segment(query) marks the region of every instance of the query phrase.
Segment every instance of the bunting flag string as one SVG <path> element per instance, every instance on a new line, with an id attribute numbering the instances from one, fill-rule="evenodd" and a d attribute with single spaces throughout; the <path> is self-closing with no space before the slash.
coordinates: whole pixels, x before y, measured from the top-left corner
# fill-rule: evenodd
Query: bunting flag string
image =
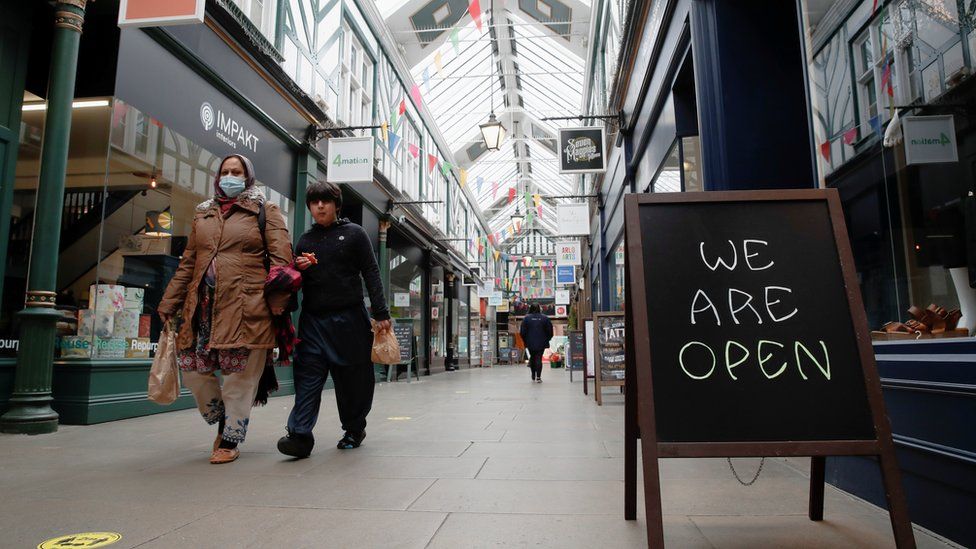
<path id="1" fill-rule="evenodd" d="M 418 86 L 415 83 L 411 88 L 410 94 L 415 104 L 418 109 L 422 106 L 422 99 L 420 91 Z"/>
<path id="2" fill-rule="evenodd" d="M 440 78 L 445 78 L 445 75 L 443 71 L 443 67 L 442 56 L 439 51 L 435 53 L 434 62 L 437 73 Z"/>
<path id="3" fill-rule="evenodd" d="M 399 135 L 391 132 L 389 135 L 389 151 L 391 155 L 395 154 L 396 149 L 401 139 Z"/>
<path id="4" fill-rule="evenodd" d="M 514 187 L 510 187 L 508 191 L 508 203 L 511 204 L 514 200 L 516 196 L 517 191 Z"/>
<path id="5" fill-rule="evenodd" d="M 418 158 L 420 152 L 419 147 L 412 143 L 410 143 L 408 147 L 410 153 L 414 159 Z"/>
<path id="6" fill-rule="evenodd" d="M 385 143 L 388 139 L 388 125 L 386 121 L 381 124 L 381 129 L 382 139 Z"/>
<path id="7" fill-rule="evenodd" d="M 425 68 L 422 75 L 423 82 L 426 92 L 430 95 L 430 78 L 429 69 Z"/>
<path id="8" fill-rule="evenodd" d="M 460 179 L 459 181 L 461 189 L 462 187 L 463 189 L 466 185 L 468 173 L 466 169 L 461 168 L 460 171 Z"/>
<path id="9" fill-rule="evenodd" d="M 428 173 L 433 171 L 434 167 L 436 167 L 438 162 L 438 158 L 434 155 L 430 154 L 428 154 Z"/>

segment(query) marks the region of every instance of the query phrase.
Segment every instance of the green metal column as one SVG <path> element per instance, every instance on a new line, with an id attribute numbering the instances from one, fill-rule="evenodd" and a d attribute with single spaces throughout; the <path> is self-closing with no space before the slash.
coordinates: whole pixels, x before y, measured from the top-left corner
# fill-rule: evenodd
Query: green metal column
<path id="1" fill-rule="evenodd" d="M 293 244 L 297 245 L 299 239 L 306 230 L 311 227 L 311 217 L 305 204 L 306 190 L 308 186 L 316 181 L 318 176 L 318 161 L 321 157 L 312 145 L 306 143 L 298 154 L 296 180 L 294 219 L 294 226 L 292 230 Z"/>
<path id="2" fill-rule="evenodd" d="M 379 248 L 378 257 L 379 269 L 384 291 L 384 296 L 389 307 L 393 307 L 390 301 L 391 296 L 390 291 L 390 267 L 389 254 L 387 242 L 388 236 L 388 231 L 391 225 L 388 216 L 383 216 L 379 223 Z"/>
<path id="3" fill-rule="evenodd" d="M 50 407 L 56 321 L 61 316 L 55 309 L 57 267 L 72 110 L 79 46 L 87 0 L 59 0 L 56 6 L 51 64 L 48 87 L 47 108 L 41 156 L 35 220 L 30 260 L 26 308 L 20 312 L 20 347 L 17 363 L 14 392 L 10 401 L 10 410 L 0 418 L 0 427 L 4 432 L 34 434 L 55 432 L 58 425 L 58 414 Z"/>
<path id="4" fill-rule="evenodd" d="M 20 127 L 27 66 L 31 23 L 30 5 L 17 0 L 0 0 L 0 13 L 4 13 L 4 17 L 0 24 L 0 66 L 5 68 L 0 74 L 0 220 L 6 220 L 0 224 L 0 296 L 2 296 L 9 236 L 11 210 L 12 206 Z"/>

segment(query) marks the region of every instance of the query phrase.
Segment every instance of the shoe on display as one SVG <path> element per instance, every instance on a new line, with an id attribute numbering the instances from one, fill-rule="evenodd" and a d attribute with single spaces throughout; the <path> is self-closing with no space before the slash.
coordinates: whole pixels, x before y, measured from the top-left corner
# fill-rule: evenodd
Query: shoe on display
<path id="1" fill-rule="evenodd" d="M 282 454 L 297 458 L 307 458 L 310 454 L 314 446 L 314 437 L 310 434 L 301 434 L 289 432 L 286 436 L 280 438 L 277 444 L 277 448 Z"/>

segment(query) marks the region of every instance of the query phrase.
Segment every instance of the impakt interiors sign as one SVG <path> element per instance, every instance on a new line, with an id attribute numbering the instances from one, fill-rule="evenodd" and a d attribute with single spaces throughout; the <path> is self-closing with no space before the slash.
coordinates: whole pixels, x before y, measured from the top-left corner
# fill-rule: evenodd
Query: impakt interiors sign
<path id="1" fill-rule="evenodd" d="M 200 120 L 206 133 L 213 131 L 216 138 L 235 151 L 240 146 L 253 152 L 257 152 L 259 137 L 253 133 L 243 124 L 239 122 L 219 108 L 213 107 L 211 103 L 206 101 L 201 104 L 200 111 Z"/>

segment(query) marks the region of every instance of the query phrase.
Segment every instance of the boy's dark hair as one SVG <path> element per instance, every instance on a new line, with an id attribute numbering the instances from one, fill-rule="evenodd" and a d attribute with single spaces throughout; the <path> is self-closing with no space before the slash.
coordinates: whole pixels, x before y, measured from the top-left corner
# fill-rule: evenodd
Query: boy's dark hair
<path id="1" fill-rule="evenodd" d="M 540 313 L 541 309 L 539 305 L 537 304 L 531 304 L 529 307 L 529 313 Z"/>
<path id="2" fill-rule="evenodd" d="M 334 203 L 337 211 L 342 209 L 342 193 L 339 187 L 332 183 L 324 181 L 316 181 L 308 186 L 306 190 L 306 207 L 309 207 L 312 203 L 317 201 L 330 202 Z"/>

